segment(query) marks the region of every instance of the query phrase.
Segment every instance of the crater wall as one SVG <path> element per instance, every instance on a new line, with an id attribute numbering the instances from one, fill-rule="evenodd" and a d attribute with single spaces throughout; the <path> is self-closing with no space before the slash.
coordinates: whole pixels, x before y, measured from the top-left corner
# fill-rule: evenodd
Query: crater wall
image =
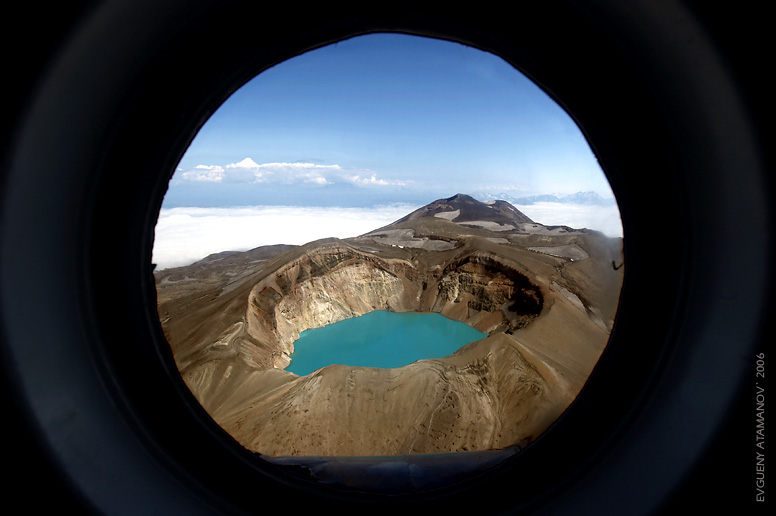
<path id="1" fill-rule="evenodd" d="M 565 410 L 578 393 L 608 340 L 608 326 L 593 316 L 601 312 L 609 322 L 615 313 L 595 287 L 612 275 L 622 275 L 622 269 L 612 269 L 609 255 L 597 256 L 597 247 L 578 241 L 592 257 L 578 262 L 465 233 L 425 240 L 416 234 L 417 228 L 410 234 L 403 233 L 389 242 L 375 241 L 370 234 L 345 241 L 332 239 L 308 244 L 262 260 L 249 260 L 239 267 L 229 266 L 230 275 L 210 273 L 211 263 L 200 273 L 193 265 L 186 274 L 207 274 L 204 280 L 160 283 L 163 289 L 175 288 L 179 294 L 160 305 L 160 318 L 183 380 L 207 412 L 229 434 L 249 450 L 268 455 L 380 455 L 485 450 L 524 445 L 536 438 Z M 434 312 L 468 324 L 489 335 L 448 357 L 421 361 L 396 369 L 365 368 L 331 365 L 301 378 L 285 370 L 299 332 L 376 310 Z M 404 245 L 409 238 L 431 244 L 415 246 Z M 452 223 L 436 218 L 429 223 L 437 226 Z"/>
<path id="2" fill-rule="evenodd" d="M 374 310 L 435 312 L 468 324 L 483 332 L 512 331 L 525 325 L 542 311 L 543 299 L 542 290 L 512 264 L 505 260 L 479 253 L 454 254 L 445 262 L 432 264 L 400 259 L 383 259 L 344 245 L 333 245 L 313 250 L 274 271 L 251 289 L 246 317 L 246 333 L 261 344 L 267 356 L 251 358 L 278 368 L 284 368 L 288 365 L 294 342 L 302 331 L 365 314 Z"/>

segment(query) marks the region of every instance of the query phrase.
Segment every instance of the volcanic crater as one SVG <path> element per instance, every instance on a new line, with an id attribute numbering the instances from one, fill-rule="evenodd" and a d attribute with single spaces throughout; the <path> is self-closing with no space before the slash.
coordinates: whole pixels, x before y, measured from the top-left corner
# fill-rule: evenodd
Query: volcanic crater
<path id="1" fill-rule="evenodd" d="M 462 194 L 432 203 L 386 227 L 351 239 L 327 239 L 300 246 L 283 246 L 215 255 L 189 266 L 156 272 L 159 318 L 184 382 L 207 412 L 227 432 L 247 449 L 266 456 L 374 456 L 492 450 L 526 446 L 556 420 L 577 395 L 605 346 L 614 320 L 624 268 L 612 268 L 612 261 L 622 262 L 621 241 L 588 230 L 552 229 L 530 220 L 506 202 L 485 204 Z M 436 312 L 489 334 L 447 357 L 423 360 L 394 369 L 329 365 L 303 377 L 285 371 L 300 332 L 373 311 Z M 497 232 L 470 222 L 486 221 L 498 224 Z M 574 258 L 563 256 L 567 249 L 574 249 Z"/>

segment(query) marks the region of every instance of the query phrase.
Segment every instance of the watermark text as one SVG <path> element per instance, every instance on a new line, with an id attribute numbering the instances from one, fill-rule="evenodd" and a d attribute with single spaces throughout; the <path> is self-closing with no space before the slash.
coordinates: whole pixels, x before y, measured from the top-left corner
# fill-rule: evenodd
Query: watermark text
<path id="1" fill-rule="evenodd" d="M 755 444 L 756 448 L 755 453 L 755 483 L 756 491 L 755 498 L 757 502 L 765 502 L 765 353 L 758 353 L 757 357 L 755 374 L 756 378 L 755 385 Z"/>

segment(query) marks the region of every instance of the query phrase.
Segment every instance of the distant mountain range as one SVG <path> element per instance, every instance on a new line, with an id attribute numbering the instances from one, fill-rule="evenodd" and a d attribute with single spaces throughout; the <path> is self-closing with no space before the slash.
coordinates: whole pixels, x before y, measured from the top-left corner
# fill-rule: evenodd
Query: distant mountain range
<path id="1" fill-rule="evenodd" d="M 505 193 L 494 194 L 487 192 L 474 193 L 474 197 L 483 202 L 499 199 L 506 201 L 514 205 L 531 205 L 538 202 L 548 202 L 568 204 L 597 205 L 613 205 L 616 201 L 612 198 L 603 198 L 597 192 L 589 191 L 559 196 L 552 194 L 547 194 L 531 196 L 519 197 Z"/>

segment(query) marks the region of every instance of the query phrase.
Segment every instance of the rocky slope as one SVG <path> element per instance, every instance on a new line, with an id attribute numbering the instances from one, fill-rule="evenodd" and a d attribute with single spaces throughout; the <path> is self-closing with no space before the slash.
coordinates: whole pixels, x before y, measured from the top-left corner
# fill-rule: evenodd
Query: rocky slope
<path id="1" fill-rule="evenodd" d="M 278 247 L 214 256 L 187 267 L 156 273 L 160 319 L 184 381 L 215 421 L 247 448 L 266 455 L 381 455 L 495 449 L 528 444 L 553 422 L 575 397 L 604 348 L 613 322 L 623 271 L 611 266 L 622 261 L 618 242 L 586 230 L 546 226 L 533 222 L 507 203 L 484 204 L 461 194 L 429 205 L 388 226 L 353 239 L 317 241 L 300 247 Z M 422 361 L 397 369 L 362 368 L 332 365 L 301 378 L 285 370 L 299 332 L 379 309 L 397 311 L 431 311 L 469 324 L 490 336 L 463 348 L 450 357 Z"/>

